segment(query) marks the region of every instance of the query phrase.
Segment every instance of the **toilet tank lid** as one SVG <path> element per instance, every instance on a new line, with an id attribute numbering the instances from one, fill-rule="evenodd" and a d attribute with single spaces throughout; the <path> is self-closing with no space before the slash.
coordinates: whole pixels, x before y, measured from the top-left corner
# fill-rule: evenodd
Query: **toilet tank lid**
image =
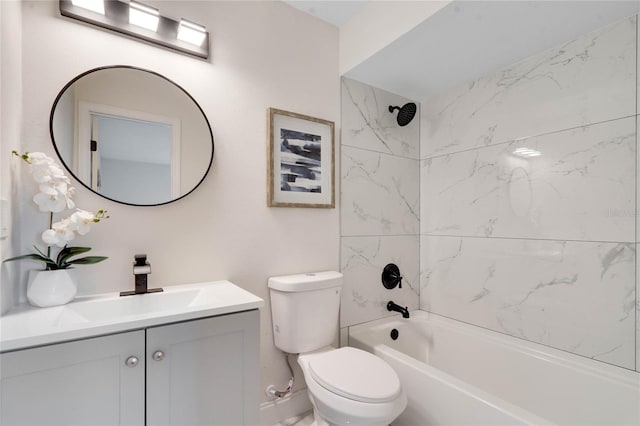
<path id="1" fill-rule="evenodd" d="M 273 277 L 269 278 L 268 283 L 269 288 L 285 292 L 295 292 L 316 290 L 335 287 L 340 287 L 342 284 L 342 273 L 334 271 L 319 272 L 293 275 Z"/>

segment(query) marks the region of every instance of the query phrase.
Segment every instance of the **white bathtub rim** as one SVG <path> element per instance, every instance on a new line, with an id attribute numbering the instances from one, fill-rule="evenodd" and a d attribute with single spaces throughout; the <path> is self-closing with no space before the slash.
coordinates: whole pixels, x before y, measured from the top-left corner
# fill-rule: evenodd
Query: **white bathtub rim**
<path id="1" fill-rule="evenodd" d="M 470 398 L 475 399 L 485 404 L 498 411 L 511 417 L 524 424 L 537 425 L 554 425 L 556 424 L 499 397 L 494 395 L 438 369 L 415 359 L 386 345 L 382 344 L 374 346 L 373 353 L 379 356 L 394 358 L 401 362 L 405 363 L 429 375 L 442 384 L 450 387 Z"/>
<path id="2" fill-rule="evenodd" d="M 576 354 L 539 343 L 529 341 L 525 339 L 446 317 L 441 315 L 420 310 L 410 311 L 411 316 L 409 320 L 403 319 L 400 315 L 396 315 L 349 327 L 349 336 L 365 333 L 372 328 L 391 327 L 390 323 L 403 324 L 412 320 L 434 322 L 446 328 L 455 328 L 459 332 L 476 336 L 480 335 L 495 344 L 509 348 L 549 362 L 554 362 L 571 369 L 579 369 L 591 375 L 599 377 L 605 376 L 611 380 L 636 390 L 640 385 L 640 372 L 635 371 L 599 360 Z"/>

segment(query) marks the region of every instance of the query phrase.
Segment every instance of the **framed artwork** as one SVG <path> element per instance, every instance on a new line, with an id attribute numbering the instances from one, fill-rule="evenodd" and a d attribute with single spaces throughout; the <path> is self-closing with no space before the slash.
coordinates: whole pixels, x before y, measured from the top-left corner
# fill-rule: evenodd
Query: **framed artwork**
<path id="1" fill-rule="evenodd" d="M 335 208 L 334 175 L 334 122 L 277 109 L 268 108 L 268 207 L 292 207 Z"/>

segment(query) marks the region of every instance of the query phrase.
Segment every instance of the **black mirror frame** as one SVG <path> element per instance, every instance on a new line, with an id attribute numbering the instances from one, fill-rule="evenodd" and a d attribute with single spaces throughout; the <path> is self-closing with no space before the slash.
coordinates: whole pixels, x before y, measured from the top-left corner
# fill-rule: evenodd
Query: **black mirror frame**
<path id="1" fill-rule="evenodd" d="M 141 207 L 150 207 L 164 205 L 180 200 L 190 194 L 198 188 L 207 176 L 213 165 L 215 145 L 211 125 L 206 115 L 201 107 L 198 103 L 186 90 L 176 83 L 168 78 L 156 72 L 135 66 L 125 65 L 110 65 L 91 69 L 76 76 L 63 87 L 58 94 L 52 106 L 49 119 L 49 129 L 52 144 L 57 155 L 62 164 L 75 180 L 87 189 L 99 196 L 106 199 L 120 204 Z M 57 147 L 53 131 L 53 118 L 57 105 L 65 91 L 78 80 L 87 75 L 95 72 L 114 68 L 138 70 L 149 73 L 161 78 L 170 83 L 183 92 L 196 106 L 202 115 L 208 128 L 211 141 L 211 157 L 208 165 L 202 177 L 193 188 L 184 194 L 178 197 L 165 202 L 153 204 L 138 204 L 121 201 L 108 197 L 95 191 L 84 182 L 77 177 L 63 159 Z"/>

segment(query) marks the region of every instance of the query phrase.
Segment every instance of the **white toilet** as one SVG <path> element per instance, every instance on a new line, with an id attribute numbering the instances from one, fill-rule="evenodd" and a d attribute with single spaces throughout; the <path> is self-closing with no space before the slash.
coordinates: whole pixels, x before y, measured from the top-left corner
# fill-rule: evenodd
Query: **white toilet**
<path id="1" fill-rule="evenodd" d="M 314 273 L 269 278 L 269 282 L 275 346 L 286 353 L 299 354 L 298 362 L 303 372 L 314 411 L 314 424 L 319 426 L 330 425 L 354 425 L 369 426 L 388 425 L 406 408 L 407 400 L 395 371 L 383 360 L 370 353 L 350 347 L 336 349 L 330 346 L 336 337 L 342 280 L 342 273 L 331 271 Z"/>

